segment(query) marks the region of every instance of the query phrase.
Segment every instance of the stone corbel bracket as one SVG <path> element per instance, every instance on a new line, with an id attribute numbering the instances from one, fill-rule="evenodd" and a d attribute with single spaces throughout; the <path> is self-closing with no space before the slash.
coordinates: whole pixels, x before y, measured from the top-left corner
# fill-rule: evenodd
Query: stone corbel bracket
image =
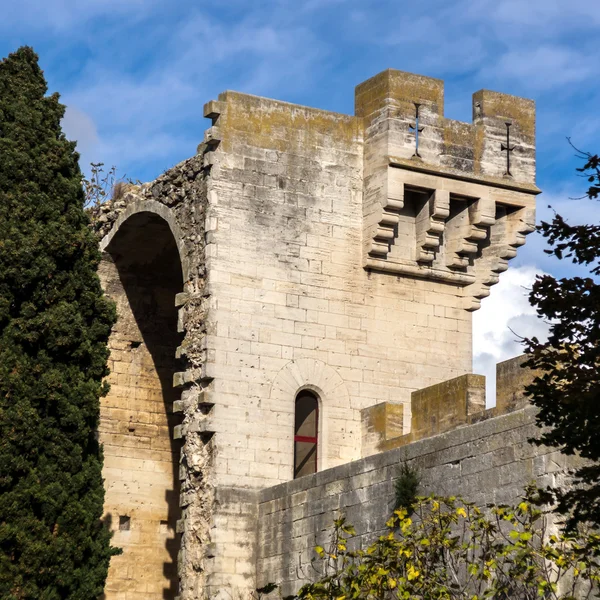
<path id="1" fill-rule="evenodd" d="M 367 238 L 367 255 L 386 259 L 389 252 L 390 247 L 394 240 L 399 219 L 399 213 L 404 206 L 404 185 L 395 172 L 386 169 L 375 174 L 370 178 L 366 196 L 364 220 L 368 231 Z"/>
<path id="2" fill-rule="evenodd" d="M 496 219 L 494 224 L 490 229 L 489 244 L 482 249 L 480 258 L 475 265 L 476 274 L 476 281 L 465 288 L 465 294 L 466 310 L 474 311 L 480 308 L 481 300 L 490 295 L 490 287 L 498 283 L 500 274 L 508 269 L 508 261 L 516 256 L 518 248 L 525 244 L 526 236 L 535 230 L 535 210 L 529 207 L 517 208 L 500 204 L 496 205 Z"/>
<path id="3" fill-rule="evenodd" d="M 456 268 L 463 269 L 469 266 L 476 256 L 482 243 L 489 237 L 489 227 L 495 223 L 495 202 L 487 194 L 480 198 L 468 199 L 464 200 L 465 208 L 452 219 L 454 226 L 448 241 L 447 264 L 448 268 Z"/>
<path id="4" fill-rule="evenodd" d="M 434 190 L 416 218 L 417 253 L 418 252 L 417 262 L 426 264 L 432 263 L 439 248 L 441 241 L 441 237 L 445 229 L 445 224 L 450 212 L 450 196 L 448 190 Z"/>
<path id="5" fill-rule="evenodd" d="M 391 156 L 389 166 L 373 175 L 366 188 L 365 203 L 365 268 L 374 270 L 451 283 L 463 288 L 464 308 L 470 311 L 479 308 L 481 299 L 489 294 L 489 287 L 498 282 L 499 274 L 507 269 L 507 261 L 516 256 L 517 248 L 525 243 L 525 236 L 535 229 L 535 197 L 539 190 L 534 186 L 516 184 L 508 181 L 502 185 L 481 180 L 477 178 L 460 178 L 453 174 L 397 164 Z M 406 224 L 414 219 L 414 237 L 406 236 Z M 414 250 L 400 249 L 401 244 L 414 243 Z M 397 238 L 399 222 L 404 229 L 404 238 Z"/>
<path id="6" fill-rule="evenodd" d="M 203 168 L 210 169 L 215 163 L 215 153 L 222 141 L 222 130 L 220 126 L 221 121 L 226 108 L 226 103 L 222 101 L 211 100 L 204 105 L 204 117 L 211 119 L 213 125 L 205 131 L 204 140 L 198 147 L 198 153 L 203 154 Z"/>
<path id="7" fill-rule="evenodd" d="M 505 271 L 508 267 L 508 261 L 516 256 L 518 248 L 525 244 L 527 235 L 535 230 L 535 210 L 530 208 L 522 208 L 509 212 L 506 206 L 500 206 L 498 211 L 497 222 L 505 219 L 504 228 L 504 236 L 505 243 L 499 252 L 499 266 Z"/>

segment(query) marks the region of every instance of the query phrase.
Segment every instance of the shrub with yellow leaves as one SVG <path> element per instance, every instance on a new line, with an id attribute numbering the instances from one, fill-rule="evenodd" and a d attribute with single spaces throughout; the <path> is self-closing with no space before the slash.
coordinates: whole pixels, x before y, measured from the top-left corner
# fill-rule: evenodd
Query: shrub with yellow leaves
<path id="1" fill-rule="evenodd" d="M 560 600 L 589 598 L 597 594 L 600 577 L 600 535 L 580 529 L 576 534 L 554 534 L 544 511 L 540 507 L 533 490 L 528 490 L 526 497 L 517 506 L 495 505 L 482 509 L 461 499 L 453 497 L 436 497 L 418 498 L 411 515 L 404 509 L 396 510 L 387 523 L 387 531 L 373 543 L 360 550 L 355 529 L 342 518 L 336 520 L 329 548 L 317 547 L 313 564 L 319 576 L 317 581 L 305 584 L 293 598 L 299 600 L 404 599 L 535 599 L 546 598 Z"/>

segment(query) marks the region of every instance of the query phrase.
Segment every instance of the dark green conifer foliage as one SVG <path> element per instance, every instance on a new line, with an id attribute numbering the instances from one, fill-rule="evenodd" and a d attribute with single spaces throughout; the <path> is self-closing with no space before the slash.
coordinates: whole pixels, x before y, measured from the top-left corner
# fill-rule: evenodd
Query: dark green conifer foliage
<path id="1" fill-rule="evenodd" d="M 101 595 L 111 554 L 110 534 L 100 521 L 103 509 L 102 454 L 96 436 L 99 417 L 99 399 L 107 390 L 102 382 L 107 372 L 107 340 L 116 315 L 112 304 L 103 296 L 96 270 L 99 259 L 97 244 L 88 227 L 75 144 L 66 140 L 60 124 L 64 111 L 57 94 L 45 98 L 47 86 L 33 49 L 24 47 L 0 62 L 0 597 L 6 600 L 92 600 Z"/>
<path id="2" fill-rule="evenodd" d="M 399 472 L 398 476 L 394 482 L 395 496 L 395 510 L 403 509 L 407 510 L 410 516 L 413 512 L 413 508 L 417 501 L 417 495 L 421 481 L 421 477 L 417 469 L 410 466 L 406 463 L 402 463 Z"/>

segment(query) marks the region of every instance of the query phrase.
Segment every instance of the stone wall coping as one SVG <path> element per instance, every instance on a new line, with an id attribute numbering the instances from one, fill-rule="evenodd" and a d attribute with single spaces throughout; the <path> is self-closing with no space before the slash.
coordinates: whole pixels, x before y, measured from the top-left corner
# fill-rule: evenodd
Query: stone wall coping
<path id="1" fill-rule="evenodd" d="M 528 406 L 519 410 L 418 441 L 402 447 L 377 454 L 311 475 L 261 490 L 258 497 L 259 505 L 290 496 L 296 493 L 349 477 L 376 470 L 404 461 L 408 461 L 453 448 L 463 446 L 474 440 L 487 437 L 493 433 L 497 433 L 528 425 L 534 421 L 537 410 L 534 406 Z"/>
<path id="2" fill-rule="evenodd" d="M 249 100 L 258 101 L 267 104 L 280 105 L 284 107 L 289 107 L 298 110 L 304 110 L 313 113 L 318 113 L 329 116 L 339 118 L 343 118 L 352 121 L 356 120 L 360 122 L 360 118 L 350 114 L 333 111 L 286 101 L 258 95 L 235 91 L 236 90 L 226 90 L 218 95 L 220 101 L 225 101 L 230 97 L 236 97 L 240 99 L 246 98 Z"/>

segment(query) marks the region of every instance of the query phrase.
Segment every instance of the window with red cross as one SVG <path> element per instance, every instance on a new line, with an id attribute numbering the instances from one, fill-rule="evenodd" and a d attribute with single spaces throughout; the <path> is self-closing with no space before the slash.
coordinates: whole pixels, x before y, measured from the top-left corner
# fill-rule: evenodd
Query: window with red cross
<path id="1" fill-rule="evenodd" d="M 318 441 L 318 398 L 314 393 L 308 390 L 303 390 L 297 394 L 295 402 L 294 458 L 294 478 L 315 473 L 317 469 Z"/>

